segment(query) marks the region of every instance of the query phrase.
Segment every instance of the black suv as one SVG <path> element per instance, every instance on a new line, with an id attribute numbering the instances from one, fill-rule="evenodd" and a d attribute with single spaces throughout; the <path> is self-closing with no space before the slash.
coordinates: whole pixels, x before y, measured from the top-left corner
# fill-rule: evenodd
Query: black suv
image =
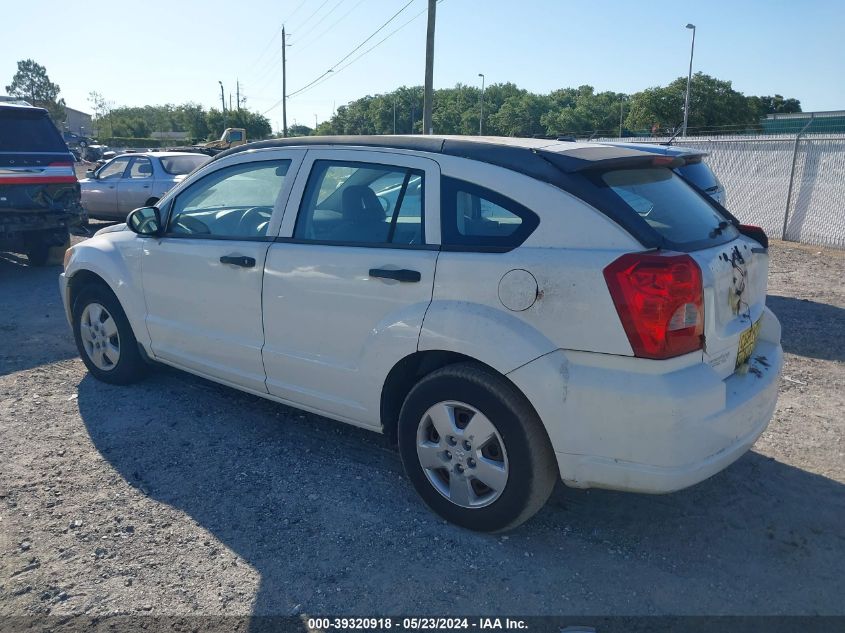
<path id="1" fill-rule="evenodd" d="M 80 187 L 74 171 L 74 159 L 61 135 L 44 109 L 28 106 L 0 104 L 0 249 L 26 253 L 31 265 L 42 265 L 60 256 L 58 250 L 51 252 L 51 248 L 65 246 L 69 241 L 69 230 L 86 222 L 85 213 L 80 203 Z"/>

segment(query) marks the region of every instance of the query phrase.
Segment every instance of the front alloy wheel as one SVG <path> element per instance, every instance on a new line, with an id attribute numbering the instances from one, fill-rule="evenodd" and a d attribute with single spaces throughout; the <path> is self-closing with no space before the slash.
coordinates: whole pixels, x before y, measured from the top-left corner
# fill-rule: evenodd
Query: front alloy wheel
<path id="1" fill-rule="evenodd" d="M 111 371 L 116 367 L 120 359 L 120 338 L 116 322 L 107 309 L 102 305 L 95 302 L 85 306 L 80 319 L 80 334 L 84 350 L 93 364 L 102 371 Z"/>

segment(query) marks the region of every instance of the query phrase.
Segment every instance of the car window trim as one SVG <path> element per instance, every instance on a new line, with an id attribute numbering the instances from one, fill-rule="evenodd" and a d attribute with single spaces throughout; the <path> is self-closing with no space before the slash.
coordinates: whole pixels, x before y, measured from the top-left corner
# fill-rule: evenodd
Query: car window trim
<path id="1" fill-rule="evenodd" d="M 504 194 L 484 186 L 456 177 L 443 175 L 441 179 L 441 242 L 444 251 L 457 252 L 472 252 L 505 253 L 520 247 L 537 229 L 541 222 L 540 216 L 525 205 Z M 462 244 L 451 240 L 457 232 L 457 196 L 459 192 L 464 192 L 477 198 L 486 200 L 522 219 L 519 228 L 510 235 L 504 236 L 502 241 L 516 237 L 514 243 Z M 476 236 L 497 238 L 500 236 Z"/>
<path id="2" fill-rule="evenodd" d="M 108 163 L 105 164 L 96 171 L 95 170 L 95 175 L 98 181 L 103 179 L 100 176 L 100 174 L 105 168 L 118 161 L 124 159 L 126 160 L 126 165 L 124 169 L 119 178 L 114 178 L 115 180 L 124 179 L 126 176 L 127 171 L 134 158 L 133 156 L 118 156 L 113 159 Z"/>
<path id="3" fill-rule="evenodd" d="M 403 250 L 419 250 L 436 251 L 441 250 L 441 246 L 437 244 L 405 244 L 381 242 L 336 241 L 328 240 L 321 240 L 290 237 L 276 237 L 273 241 L 280 243 L 300 244 L 322 246 L 350 247 L 367 248 L 391 248 Z"/>
<path id="4" fill-rule="evenodd" d="M 154 170 L 151 157 L 141 155 L 137 155 L 132 157 L 127 168 L 129 170 L 124 172 L 124 179 L 129 180 L 143 180 L 152 179 L 154 176 Z M 132 168 L 136 162 L 141 159 L 145 159 L 150 165 L 151 169 L 153 169 L 153 172 L 146 176 L 135 178 L 131 177 L 131 172 Z M 128 173 L 128 177 L 125 175 Z"/>
<path id="5" fill-rule="evenodd" d="M 226 164 L 217 169 L 208 172 L 187 185 L 184 189 L 180 190 L 177 194 L 167 201 L 167 206 L 165 230 L 159 238 L 196 239 L 238 241 L 272 242 L 276 236 L 270 235 L 253 237 L 241 236 L 226 236 L 206 234 L 192 234 L 174 233 L 169 230 L 173 217 L 174 207 L 179 198 L 200 182 L 227 169 L 248 165 L 259 165 L 265 163 L 288 162 L 288 173 L 283 177 L 287 180 L 290 176 L 290 170 L 294 165 L 296 161 L 290 158 L 269 158 L 262 160 L 235 162 Z M 280 189 L 274 202 L 271 214 L 271 220 L 276 213 L 279 196 L 284 192 L 288 186 L 286 182 Z M 270 224 L 268 221 L 268 230 Z"/>
<path id="6" fill-rule="evenodd" d="M 430 245 L 426 243 L 425 219 L 426 190 L 428 180 L 425 169 L 414 167 L 363 160 L 350 160 L 316 157 L 310 164 L 303 191 L 297 206 L 296 216 L 293 228 L 293 237 L 278 238 L 287 242 L 326 245 L 376 247 L 395 247 L 407 249 L 435 246 L 439 249 L 439 245 Z M 330 163 L 330 166 L 356 166 L 370 169 L 374 168 L 383 168 L 389 172 L 404 172 L 405 176 L 402 183 L 410 182 L 410 177 L 417 175 L 421 177 L 422 181 L 420 191 L 420 234 L 421 244 L 417 245 L 409 244 L 376 243 L 372 242 L 366 243 L 341 240 L 322 240 L 310 238 L 295 238 L 297 228 L 306 211 L 305 207 L 309 203 L 309 195 L 312 184 L 311 180 L 319 163 Z M 314 204 L 316 209 L 318 190 L 315 195 Z M 427 247 L 421 250 L 432 250 Z"/>

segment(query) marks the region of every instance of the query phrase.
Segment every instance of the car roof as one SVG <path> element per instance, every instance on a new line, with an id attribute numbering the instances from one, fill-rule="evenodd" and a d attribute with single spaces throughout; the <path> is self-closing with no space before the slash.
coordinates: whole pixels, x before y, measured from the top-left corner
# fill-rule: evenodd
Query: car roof
<path id="1" fill-rule="evenodd" d="M 151 152 L 124 152 L 118 155 L 121 156 L 140 156 L 160 158 L 186 156 L 203 156 L 207 158 L 207 156 L 203 154 L 199 154 L 195 152 L 158 151 L 153 151 Z"/>
<path id="2" fill-rule="evenodd" d="M 634 163 L 643 164 L 653 158 L 653 154 L 638 149 L 591 142 L 574 142 L 532 138 L 414 135 L 362 135 L 358 136 L 314 136 L 258 141 L 234 147 L 217 155 L 213 160 L 252 150 L 275 148 L 321 146 L 364 147 L 407 150 L 455 156 L 483 162 L 507 168 L 552 183 L 560 172 L 570 173 L 597 167 L 625 166 Z"/>
<path id="3" fill-rule="evenodd" d="M 6 102 L 0 102 L 0 111 L 7 113 L 11 113 L 18 112 L 27 114 L 31 116 L 36 113 L 39 115 L 47 116 L 48 114 L 47 110 L 43 108 L 18 103 Z"/>

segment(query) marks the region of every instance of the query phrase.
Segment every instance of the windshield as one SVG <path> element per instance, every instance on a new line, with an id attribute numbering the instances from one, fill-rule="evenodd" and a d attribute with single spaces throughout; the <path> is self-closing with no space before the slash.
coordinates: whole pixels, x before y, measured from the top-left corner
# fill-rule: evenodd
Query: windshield
<path id="1" fill-rule="evenodd" d="M 159 157 L 163 168 L 168 173 L 174 175 L 184 175 L 190 173 L 210 160 L 209 156 L 199 154 L 195 155 L 173 156 Z"/>
<path id="2" fill-rule="evenodd" d="M 702 245 L 716 245 L 735 239 L 738 234 L 727 218 L 723 216 L 703 197 L 668 168 L 646 168 L 606 171 L 601 176 L 603 183 L 619 196 L 626 206 L 638 214 L 645 222 L 665 239 L 679 246 Z"/>
<path id="3" fill-rule="evenodd" d="M 32 111 L 22 110 L 4 111 L 0 112 L 0 151 L 9 152 L 59 152 L 64 153 L 68 151 L 65 143 L 58 131 L 48 117 L 37 110 Z"/>

